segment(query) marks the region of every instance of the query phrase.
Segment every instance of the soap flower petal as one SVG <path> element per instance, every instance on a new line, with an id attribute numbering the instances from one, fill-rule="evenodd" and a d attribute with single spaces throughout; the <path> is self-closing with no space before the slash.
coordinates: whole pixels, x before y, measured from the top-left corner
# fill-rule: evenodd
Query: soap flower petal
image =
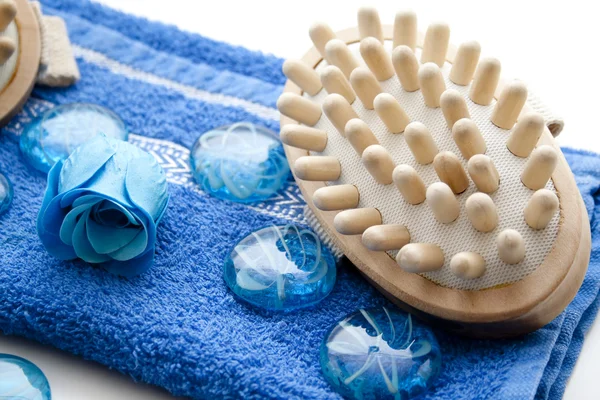
<path id="1" fill-rule="evenodd" d="M 57 162 L 49 172 L 47 188 L 37 220 L 37 229 L 41 242 L 50 254 L 61 260 L 81 259 L 89 263 L 99 265 L 109 272 L 123 276 L 135 276 L 148 270 L 153 264 L 156 239 L 156 228 L 166 210 L 169 198 L 168 186 L 164 172 L 153 156 L 126 142 L 100 135 L 76 149 L 67 160 Z"/>

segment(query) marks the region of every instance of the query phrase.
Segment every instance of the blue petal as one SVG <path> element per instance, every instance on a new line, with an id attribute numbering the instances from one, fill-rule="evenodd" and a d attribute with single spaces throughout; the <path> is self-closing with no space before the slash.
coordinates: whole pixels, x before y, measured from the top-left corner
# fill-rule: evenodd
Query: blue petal
<path id="1" fill-rule="evenodd" d="M 144 228 L 125 246 L 115 251 L 108 254 L 111 258 L 120 261 L 124 261 L 132 259 L 140 255 L 147 249 L 149 241 L 149 235 L 144 225 Z M 154 245 L 154 240 L 151 240 L 151 244 Z"/>
<path id="2" fill-rule="evenodd" d="M 62 242 L 59 236 L 59 230 L 66 213 L 60 206 L 60 195 L 58 195 L 58 183 L 63 161 L 61 160 L 56 163 L 49 172 L 47 187 L 37 220 L 37 228 L 38 234 L 42 243 L 48 252 L 55 257 L 64 260 L 68 260 L 78 258 L 72 247 Z"/>
<path id="3" fill-rule="evenodd" d="M 132 277 L 147 271 L 153 264 L 154 256 L 154 248 L 152 247 L 140 256 L 136 258 L 125 261 L 119 261 L 115 260 L 100 264 L 107 271 L 114 274 L 126 277 Z"/>
<path id="4" fill-rule="evenodd" d="M 115 252 L 131 243 L 141 230 L 143 228 L 119 228 L 98 224 L 93 219 L 89 218 L 86 225 L 87 231 L 87 236 L 90 243 L 95 251 L 100 254 L 106 254 Z M 141 252 L 134 256 L 132 257 L 138 256 Z M 146 248 L 144 243 L 144 248 L 142 251 Z"/>
<path id="5" fill-rule="evenodd" d="M 101 215 L 102 211 L 112 210 L 110 209 L 119 211 L 125 215 L 128 220 L 129 224 L 138 226 L 141 225 L 135 216 L 128 210 L 122 206 L 109 200 L 105 200 L 100 206 L 96 212 Z"/>
<path id="6" fill-rule="evenodd" d="M 166 212 L 168 204 L 168 200 L 169 200 L 168 198 L 163 207 L 163 208 L 160 213 L 158 217 L 155 222 L 156 224 L 157 226 L 161 220 Z"/>
<path id="7" fill-rule="evenodd" d="M 102 142 L 107 143 L 113 153 L 96 171 L 94 175 L 89 177 L 78 186 L 71 187 L 65 195 L 62 205 L 65 206 L 72 203 L 76 197 L 91 194 L 96 194 L 122 205 L 127 208 L 133 208 L 134 206 L 130 201 L 125 188 L 125 181 L 129 162 L 134 159 L 139 158 L 154 160 L 152 156 L 131 144 L 118 140 L 102 137 Z M 86 156 L 92 158 L 103 158 L 111 152 L 102 153 L 102 145 L 100 150 L 100 154 L 96 154 L 96 151 L 89 142 L 77 149 Z M 68 158 L 72 161 L 73 174 L 78 173 L 80 168 L 71 157 Z M 147 170 L 148 179 L 152 180 L 154 177 Z"/>
<path id="8" fill-rule="evenodd" d="M 95 204 L 99 202 L 104 200 L 101 196 L 91 195 L 85 195 L 75 199 L 71 205 L 74 208 L 84 204 Z M 70 205 L 68 204 L 64 204 L 64 196 L 61 202 L 61 206 L 63 207 L 67 207 Z"/>
<path id="9" fill-rule="evenodd" d="M 93 195 L 89 194 L 78 197 L 72 201 L 71 205 L 68 200 L 72 200 L 74 196 L 68 196 L 71 198 L 67 198 L 67 194 L 61 200 L 61 207 L 68 207 L 70 204 L 72 207 L 77 207 L 81 205 L 89 203 L 94 204 L 100 202 L 104 202 L 100 206 L 97 211 L 98 212 L 104 211 L 110 209 L 114 209 L 119 211 L 123 213 L 127 218 L 130 224 L 135 225 L 140 225 L 139 221 L 136 218 L 131 212 L 121 205 L 114 202 L 100 195 Z"/>
<path id="10" fill-rule="evenodd" d="M 63 193 L 79 187 L 92 178 L 112 157 L 117 151 L 104 136 L 99 135 L 83 145 L 78 147 L 67 159 L 64 163 L 60 176 L 58 188 L 58 193 Z"/>
<path id="11" fill-rule="evenodd" d="M 126 187 L 127 193 L 131 201 L 135 206 L 144 211 L 151 216 L 154 221 L 157 221 L 159 217 L 163 212 L 168 202 L 168 185 L 162 168 L 150 154 L 146 153 L 144 157 L 142 157 L 130 160 L 127 171 L 126 180 Z"/>
<path id="12" fill-rule="evenodd" d="M 93 207 L 93 203 L 91 204 L 84 204 L 74 208 L 69 212 L 63 220 L 60 230 L 59 235 L 60 239 L 67 245 L 72 245 L 72 238 L 75 227 L 78 221 L 77 218 L 79 216 L 84 212 L 92 207 Z"/>
<path id="13" fill-rule="evenodd" d="M 87 210 L 78 221 L 74 230 L 72 238 L 73 248 L 78 257 L 89 263 L 102 263 L 110 260 L 110 257 L 106 255 L 102 255 L 95 252 L 87 237 L 86 230 L 86 223 L 89 216 L 90 210 Z"/>

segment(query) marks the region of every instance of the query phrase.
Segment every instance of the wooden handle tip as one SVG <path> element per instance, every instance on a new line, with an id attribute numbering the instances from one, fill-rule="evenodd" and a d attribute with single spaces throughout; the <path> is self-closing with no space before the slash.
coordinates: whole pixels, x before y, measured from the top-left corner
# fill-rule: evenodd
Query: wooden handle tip
<path id="1" fill-rule="evenodd" d="M 378 225 L 372 226 L 365 230 L 362 237 L 362 242 L 365 247 L 372 251 L 388 251 L 400 249 L 410 242 L 410 235 L 408 230 L 405 226 L 396 224 L 391 224 L 389 225 Z"/>
<path id="2" fill-rule="evenodd" d="M 411 243 L 404 246 L 398 253 L 396 260 L 400 267 L 407 272 L 416 273 L 421 273 L 435 271 L 441 269 L 444 264 L 444 255 L 440 247 L 434 244 L 426 243 Z"/>
<path id="3" fill-rule="evenodd" d="M 463 279 L 475 279 L 484 275 L 486 270 L 486 264 L 484 259 L 478 254 L 474 252 L 461 252 L 453 256 L 450 263 L 450 269 L 455 275 Z"/>
<path id="4" fill-rule="evenodd" d="M 495 229 L 498 224 L 498 215 L 496 207 L 490 196 L 484 193 L 477 192 L 471 195 L 467 200 L 465 205 L 467 216 L 473 227 L 480 232 L 489 232 Z"/>
<path id="5" fill-rule="evenodd" d="M 524 210 L 524 217 L 527 224 L 533 229 L 539 230 L 540 229 L 545 229 L 558 210 L 559 206 L 559 200 L 555 193 L 547 189 L 540 189 L 533 194 L 529 200 Z"/>
<path id="6" fill-rule="evenodd" d="M 502 261 L 508 264 L 519 264 L 525 257 L 525 253 L 526 251 L 523 239 L 521 235 L 518 231 L 511 229 L 506 229 L 497 236 L 497 241 L 498 255 Z"/>
<path id="7" fill-rule="evenodd" d="M 382 219 L 380 212 L 374 208 L 358 208 L 349 210 L 342 211 L 335 216 L 333 222 L 334 226 L 339 233 L 345 235 L 355 235 L 362 234 L 370 227 L 376 225 L 381 225 Z"/>
<path id="8" fill-rule="evenodd" d="M 3 32 L 14 19 L 17 13 L 17 9 L 16 4 L 14 0 L 2 0 L 0 3 L 0 32 Z"/>
<path id="9" fill-rule="evenodd" d="M 322 211 L 330 211 L 350 209 L 356 208 L 358 206 L 360 197 L 358 190 L 354 185 L 345 184 L 343 185 L 338 185 L 326 186 L 318 189 L 314 192 L 312 200 L 315 206 Z"/>
<path id="10" fill-rule="evenodd" d="M 428 187 L 426 193 L 426 200 L 428 205 L 432 210 L 436 219 L 440 222 L 445 224 L 453 222 L 458 218 L 460 211 L 460 205 L 451 188 L 446 184 L 442 182 L 435 182 Z"/>
<path id="11" fill-rule="evenodd" d="M 392 176 L 395 166 L 390 154 L 383 146 L 374 143 L 365 149 L 362 154 L 362 160 L 363 164 L 368 171 L 378 183 L 385 185 L 391 184 L 393 180 Z"/>
<path id="12" fill-rule="evenodd" d="M 323 102 L 322 107 L 323 111 L 327 117 L 342 136 L 345 137 L 345 127 L 349 119 L 358 118 L 356 113 L 348 102 L 346 98 L 341 95 L 336 93 L 333 93 L 326 96 Z"/>

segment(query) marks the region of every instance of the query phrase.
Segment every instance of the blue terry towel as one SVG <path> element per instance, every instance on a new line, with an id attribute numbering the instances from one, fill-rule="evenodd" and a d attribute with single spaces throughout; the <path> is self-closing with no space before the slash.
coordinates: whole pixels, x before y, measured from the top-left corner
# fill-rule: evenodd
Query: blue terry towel
<path id="1" fill-rule="evenodd" d="M 14 183 L 15 199 L 10 211 L 0 218 L 0 328 L 4 333 L 25 336 L 99 362 L 139 380 L 164 387 L 172 393 L 197 398 L 339 398 L 321 377 L 317 349 L 328 326 L 356 308 L 387 304 L 386 300 L 363 280 L 352 266 L 341 263 L 337 285 L 331 295 L 315 308 L 290 314 L 277 314 L 260 311 L 236 301 L 224 285 L 221 272 L 222 263 L 234 243 L 256 229 L 269 224 L 305 223 L 302 215 L 303 201 L 293 180 L 270 201 L 248 206 L 218 200 L 201 193 L 190 178 L 187 149 L 199 134 L 211 128 L 245 119 L 278 130 L 278 115 L 274 106 L 282 87 L 281 60 L 142 20 L 81 0 L 45 0 L 45 12 L 65 17 L 83 79 L 70 89 L 37 88 L 23 110 L 0 135 L 0 167 Z M 130 140 L 155 155 L 169 175 L 171 204 L 158 230 L 156 263 L 148 273 L 133 279 L 119 278 L 80 262 L 60 262 L 45 252 L 35 232 L 35 221 L 45 187 L 45 177 L 25 166 L 18 152 L 18 136 L 30 118 L 56 104 L 79 101 L 103 104 L 120 114 L 134 134 Z M 444 372 L 427 398 L 460 399 L 497 399 L 560 398 L 579 353 L 585 333 L 597 313 L 600 276 L 598 211 L 600 176 L 600 155 L 564 149 L 586 204 L 593 230 L 593 250 L 588 274 L 574 302 L 550 324 L 536 332 L 515 340 L 486 341 L 468 340 L 437 331 L 443 353 Z"/>

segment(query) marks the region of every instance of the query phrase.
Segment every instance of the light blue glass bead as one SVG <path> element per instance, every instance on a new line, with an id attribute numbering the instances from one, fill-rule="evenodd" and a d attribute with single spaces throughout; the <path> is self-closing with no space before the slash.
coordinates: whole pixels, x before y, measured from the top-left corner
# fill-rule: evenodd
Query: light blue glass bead
<path id="1" fill-rule="evenodd" d="M 51 394 L 50 387 L 47 379 L 41 370 L 34 364 L 23 358 L 7 354 L 0 354 L 0 399 L 37 400 L 51 400 Z"/>
<path id="2" fill-rule="evenodd" d="M 280 140 L 275 133 L 263 127 L 248 123 L 237 123 L 206 132 L 199 137 L 192 148 L 190 156 L 190 161 L 193 175 L 203 191 L 221 199 L 245 203 L 262 201 L 270 197 L 281 188 L 288 178 L 289 174 L 289 167 Z"/>
<path id="3" fill-rule="evenodd" d="M 320 349 L 320 361 L 322 370 L 327 380 L 339 393 L 348 398 L 365 400 L 386 399 L 408 399 L 420 395 L 429 389 L 441 371 L 441 351 L 434 334 L 425 326 L 412 318 L 411 315 L 391 308 L 361 309 L 338 322 L 327 333 Z"/>
<path id="4" fill-rule="evenodd" d="M 25 127 L 20 140 L 20 150 L 26 162 L 39 171 L 47 173 L 57 161 L 67 159 L 71 152 L 80 145 L 88 141 L 99 134 L 126 141 L 128 137 L 128 133 L 124 123 L 117 115 L 108 109 L 94 104 L 78 103 L 73 103 L 56 107 L 46 112 L 32 121 Z"/>
<path id="5" fill-rule="evenodd" d="M 4 214 L 7 211 L 11 204 L 13 199 L 13 188 L 11 183 L 6 176 L 0 173 L 0 215 Z"/>
<path id="6" fill-rule="evenodd" d="M 235 246 L 224 264 L 224 279 L 231 290 L 242 299 L 256 306 L 266 309 L 288 311 L 313 305 L 324 299 L 332 291 L 336 278 L 336 266 L 334 258 L 328 249 L 322 245 L 316 234 L 310 230 L 292 225 L 273 226 L 256 231 L 243 239 Z"/>

